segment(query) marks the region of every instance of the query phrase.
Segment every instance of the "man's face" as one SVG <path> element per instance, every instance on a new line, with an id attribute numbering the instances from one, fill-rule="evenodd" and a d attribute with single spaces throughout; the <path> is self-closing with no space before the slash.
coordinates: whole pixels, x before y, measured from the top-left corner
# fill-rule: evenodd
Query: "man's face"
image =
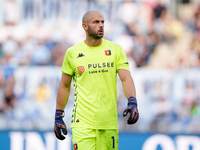
<path id="1" fill-rule="evenodd" d="M 91 38 L 96 39 L 101 39 L 104 35 L 104 20 L 103 16 L 99 13 L 92 13 L 89 18 L 88 23 L 88 34 Z"/>

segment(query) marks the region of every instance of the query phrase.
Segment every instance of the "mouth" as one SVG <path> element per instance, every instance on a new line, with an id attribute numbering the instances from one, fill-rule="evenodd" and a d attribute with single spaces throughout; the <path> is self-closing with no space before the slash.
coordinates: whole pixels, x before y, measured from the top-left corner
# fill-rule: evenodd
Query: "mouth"
<path id="1" fill-rule="evenodd" d="M 101 29 L 97 31 L 101 34 L 103 34 L 104 30 L 102 29 Z"/>

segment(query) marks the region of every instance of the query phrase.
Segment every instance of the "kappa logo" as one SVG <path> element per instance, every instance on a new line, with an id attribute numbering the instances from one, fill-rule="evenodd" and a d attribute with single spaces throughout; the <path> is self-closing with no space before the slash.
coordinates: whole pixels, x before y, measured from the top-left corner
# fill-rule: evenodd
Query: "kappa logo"
<path id="1" fill-rule="evenodd" d="M 80 54 L 76 57 L 78 58 L 80 57 L 84 57 L 86 56 L 82 53 L 78 53 Z"/>

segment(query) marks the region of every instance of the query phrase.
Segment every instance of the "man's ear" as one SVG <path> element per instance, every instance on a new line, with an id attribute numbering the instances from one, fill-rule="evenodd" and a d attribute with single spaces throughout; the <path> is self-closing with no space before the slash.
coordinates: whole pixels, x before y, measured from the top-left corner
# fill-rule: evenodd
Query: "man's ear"
<path id="1" fill-rule="evenodd" d="M 85 23 L 83 23 L 82 26 L 85 31 L 89 30 L 88 29 L 88 25 Z"/>

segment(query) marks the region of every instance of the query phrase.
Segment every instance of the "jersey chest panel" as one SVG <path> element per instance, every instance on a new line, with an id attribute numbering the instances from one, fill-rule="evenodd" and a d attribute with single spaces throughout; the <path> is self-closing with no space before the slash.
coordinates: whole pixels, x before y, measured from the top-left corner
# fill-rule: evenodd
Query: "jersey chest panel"
<path id="1" fill-rule="evenodd" d="M 76 76 L 95 75 L 107 74 L 112 72 L 116 70 L 116 66 L 114 52 L 112 55 L 110 49 L 107 55 L 107 50 L 101 49 L 103 50 L 98 50 L 97 53 L 93 52 L 92 53 L 91 55 L 89 51 L 87 52 L 78 52 L 76 53 L 77 57 L 74 61 L 73 63 L 74 65 L 74 71 Z"/>

